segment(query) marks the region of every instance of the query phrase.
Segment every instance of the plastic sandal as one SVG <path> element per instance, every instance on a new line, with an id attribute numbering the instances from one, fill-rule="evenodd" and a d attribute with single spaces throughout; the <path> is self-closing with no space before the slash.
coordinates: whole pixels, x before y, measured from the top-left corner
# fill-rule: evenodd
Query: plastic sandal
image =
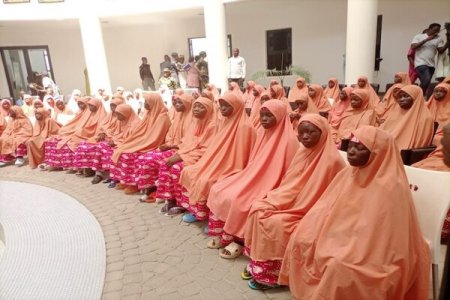
<path id="1" fill-rule="evenodd" d="M 251 289 L 256 290 L 266 290 L 271 289 L 276 287 L 278 286 L 271 286 L 263 284 L 258 282 L 253 279 L 251 279 L 248 281 L 248 285 Z"/>
<path id="2" fill-rule="evenodd" d="M 100 183 L 103 179 L 100 175 L 95 175 L 91 182 L 92 184 L 96 184 Z"/>
<path id="3" fill-rule="evenodd" d="M 108 188 L 115 188 L 116 186 L 116 182 L 115 181 L 111 181 L 108 186 Z"/>
<path id="4" fill-rule="evenodd" d="M 207 247 L 210 249 L 219 249 L 224 247 L 220 242 L 220 237 L 218 236 L 213 236 L 207 243 Z"/>
<path id="5" fill-rule="evenodd" d="M 234 259 L 242 255 L 244 247 L 234 242 L 231 243 L 219 252 L 219 256 L 222 258 L 227 259 Z"/>
<path id="6" fill-rule="evenodd" d="M 253 278 L 253 277 L 249 271 L 248 272 L 247 265 L 241 273 L 241 278 L 244 280 L 249 280 Z"/>
<path id="7" fill-rule="evenodd" d="M 170 208 L 166 214 L 165 215 L 165 216 L 169 216 L 169 217 L 178 215 L 183 213 L 187 210 L 182 207 L 178 207 L 177 206 Z"/>
<path id="8" fill-rule="evenodd" d="M 195 216 L 194 214 L 191 213 L 183 215 L 182 220 L 187 223 L 193 223 L 198 221 Z"/>

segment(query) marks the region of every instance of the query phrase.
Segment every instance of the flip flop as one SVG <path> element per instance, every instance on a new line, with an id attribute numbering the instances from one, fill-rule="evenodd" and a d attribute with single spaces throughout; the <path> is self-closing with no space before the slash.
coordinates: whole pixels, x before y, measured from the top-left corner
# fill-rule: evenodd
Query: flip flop
<path id="1" fill-rule="evenodd" d="M 187 223 L 191 223 L 198 222 L 198 221 L 194 214 L 190 213 L 188 214 L 184 214 L 182 218 L 183 221 Z"/>
<path id="2" fill-rule="evenodd" d="M 178 215 L 183 213 L 187 210 L 182 207 L 178 207 L 177 206 L 170 208 L 166 214 L 165 212 L 165 216 L 169 216 L 169 217 Z"/>
<path id="3" fill-rule="evenodd" d="M 251 279 L 248 281 L 248 285 L 251 289 L 256 290 L 266 290 L 278 287 L 279 286 L 271 286 L 263 284 L 258 282 L 253 279 Z"/>
<path id="4" fill-rule="evenodd" d="M 249 280 L 253 278 L 253 277 L 249 271 L 248 272 L 247 265 L 241 273 L 241 278 L 244 280 Z"/>
<path id="5" fill-rule="evenodd" d="M 219 256 L 222 258 L 227 259 L 234 259 L 242 255 L 244 248 L 243 246 L 238 244 L 234 242 L 231 243 L 219 252 Z"/>

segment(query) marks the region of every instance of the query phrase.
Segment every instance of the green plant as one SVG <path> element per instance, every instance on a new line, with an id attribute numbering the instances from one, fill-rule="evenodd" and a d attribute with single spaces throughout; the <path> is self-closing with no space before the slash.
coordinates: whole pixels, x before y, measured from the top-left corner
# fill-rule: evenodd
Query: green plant
<path id="1" fill-rule="evenodd" d="M 301 67 L 295 66 L 289 66 L 282 70 L 273 69 L 269 69 L 258 71 L 251 76 L 251 80 L 256 80 L 268 77 L 278 77 L 281 84 L 282 85 L 283 85 L 284 79 L 286 76 L 294 75 L 303 77 L 307 83 L 309 83 L 311 79 L 311 73 L 307 70 Z"/>

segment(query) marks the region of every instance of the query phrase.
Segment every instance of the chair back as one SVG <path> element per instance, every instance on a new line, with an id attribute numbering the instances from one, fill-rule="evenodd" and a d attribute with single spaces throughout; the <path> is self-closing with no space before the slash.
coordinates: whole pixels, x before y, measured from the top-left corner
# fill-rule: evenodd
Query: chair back
<path id="1" fill-rule="evenodd" d="M 450 172 L 434 171 L 405 166 L 406 173 L 409 183 L 419 223 L 423 236 L 431 244 L 432 258 L 432 263 L 438 263 L 441 261 L 441 249 L 440 245 L 442 228 L 450 206 Z"/>

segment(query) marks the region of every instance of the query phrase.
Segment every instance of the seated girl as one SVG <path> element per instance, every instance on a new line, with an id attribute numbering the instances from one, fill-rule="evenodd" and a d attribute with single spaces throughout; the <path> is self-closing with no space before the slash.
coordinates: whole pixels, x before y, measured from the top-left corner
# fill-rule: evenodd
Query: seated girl
<path id="1" fill-rule="evenodd" d="M 369 102 L 370 100 L 369 95 L 367 91 L 362 89 L 354 89 L 350 95 L 350 107 L 342 114 L 340 122 L 337 130 L 332 127 L 332 133 L 333 139 L 339 148 L 343 139 L 349 139 L 352 131 L 362 126 L 367 125 L 374 126 L 376 121 L 376 115 L 374 110 L 370 108 Z"/>
<path id="2" fill-rule="evenodd" d="M 381 101 L 375 106 L 375 110 L 377 117 L 376 122 L 377 126 L 381 125 L 387 119 L 389 115 L 397 104 L 398 95 L 401 88 L 405 86 L 404 84 L 399 83 L 395 83 L 386 93 Z"/>
<path id="3" fill-rule="evenodd" d="M 146 152 L 157 149 L 160 145 L 164 144 L 164 140 L 170 126 L 170 122 L 167 110 L 160 95 L 155 93 L 144 94 L 144 107 L 146 111 L 144 118 L 134 130 L 132 130 L 119 146 L 115 148 L 111 158 L 110 171 L 110 178 L 117 183 L 116 189 L 122 189 L 128 194 L 132 194 L 138 191 L 136 180 L 136 172 L 138 168 L 137 163 L 139 156 Z"/>
<path id="4" fill-rule="evenodd" d="M 298 129 L 298 139 L 302 144 L 296 153 L 279 187 L 272 190 L 266 196 L 254 201 L 247 220 L 244 237 L 247 250 L 251 260 L 242 275 L 246 278 L 252 277 L 248 285 L 253 289 L 266 289 L 277 285 L 278 274 L 289 239 L 292 233 L 304 217 L 324 192 L 337 173 L 345 167 L 345 163 L 336 149 L 331 137 L 329 126 L 326 119 L 316 114 L 307 114 L 300 121 Z"/>
<path id="5" fill-rule="evenodd" d="M 344 87 L 340 93 L 338 99 L 334 102 L 330 111 L 329 112 L 328 117 L 328 121 L 331 128 L 331 129 L 336 131 L 339 127 L 340 123 L 345 112 L 347 110 L 351 103 L 351 99 L 350 99 L 353 88 L 351 87 Z"/>
<path id="6" fill-rule="evenodd" d="M 291 102 L 295 102 L 296 98 L 298 98 L 298 96 L 302 94 L 307 95 L 308 93 L 308 87 L 304 78 L 302 77 L 298 77 L 296 80 L 295 84 L 290 88 L 288 96 L 288 101 Z"/>
<path id="7" fill-rule="evenodd" d="M 123 104 L 123 99 L 115 97 L 111 102 L 110 105 L 111 112 L 106 123 L 102 127 L 101 132 L 95 137 L 81 143 L 77 148 L 75 156 L 75 165 L 78 169 L 87 168 L 95 171 L 95 175 L 91 182 L 93 185 L 108 177 L 108 173 L 112 154 L 114 150 L 130 133 L 141 121 L 129 104 Z"/>
<path id="8" fill-rule="evenodd" d="M 58 98 L 55 103 L 55 105 L 52 111 L 52 113 L 51 117 L 59 123 L 63 125 L 67 124 L 70 120 L 74 118 L 74 114 L 70 109 L 64 102 L 63 98 Z"/>
<path id="9" fill-rule="evenodd" d="M 323 93 L 323 89 L 320 85 L 316 84 L 311 84 L 308 89 L 308 95 L 311 102 L 315 104 L 319 111 L 320 112 L 324 112 L 322 113 L 328 112 L 331 110 L 331 106 L 328 100 L 324 95 Z"/>
<path id="10" fill-rule="evenodd" d="M 181 95 L 175 95 L 173 100 L 175 112 L 174 119 L 165 138 L 165 143 L 159 146 L 159 148 L 142 154 L 137 159 L 136 181 L 138 190 L 145 190 L 144 194 L 141 198 L 141 201 L 146 202 L 151 191 L 155 191 L 156 189 L 155 183 L 158 178 L 158 173 L 160 164 L 164 163 L 164 160 L 174 155 L 180 143 L 192 124 L 192 110 L 191 110 L 193 99 L 191 96 L 183 94 Z"/>
<path id="11" fill-rule="evenodd" d="M 432 95 L 428 101 L 427 101 L 426 105 L 430 111 L 434 122 L 438 122 L 440 127 L 442 127 L 450 121 L 450 84 L 440 83 L 435 87 Z"/>
<path id="12" fill-rule="evenodd" d="M 97 135 L 100 129 L 102 124 L 106 118 L 106 114 L 101 100 L 89 97 L 85 97 L 83 98 L 78 98 L 79 113 L 68 123 L 58 131 L 58 135 L 50 139 L 45 142 L 45 162 L 50 168 L 50 170 L 68 169 L 69 173 L 76 173 L 76 166 L 74 165 L 75 151 L 77 147 L 81 142 Z M 89 176 L 94 175 L 87 173 L 79 173 L 80 175 Z"/>
<path id="13" fill-rule="evenodd" d="M 166 159 L 159 167 L 157 183 L 157 189 L 155 195 L 150 195 L 145 202 L 154 202 L 155 198 L 166 203 L 164 210 L 168 216 L 179 214 L 185 211 L 189 207 L 188 203 L 182 201 L 186 199 L 181 196 L 182 191 L 182 187 L 179 183 L 180 174 L 184 167 L 193 165 L 203 156 L 213 137 L 216 129 L 216 117 L 214 114 L 213 101 L 203 97 L 199 97 L 194 102 L 192 112 L 193 116 L 192 125 L 186 133 L 174 154 Z"/>
<path id="14" fill-rule="evenodd" d="M 396 143 L 389 133 L 371 126 L 364 126 L 353 132 L 347 153 L 347 158 L 350 165 L 337 174 L 317 202 L 297 226 L 290 239 L 285 252 L 278 282 L 283 285 L 288 285 L 294 298 L 299 299 L 332 299 L 336 300 L 353 299 L 428 299 L 431 261 L 429 247 L 423 238 L 417 219 L 408 181 Z"/>
<path id="15" fill-rule="evenodd" d="M 0 113 L 3 118 L 4 118 L 6 122 L 9 122 L 10 118 L 9 116 L 10 110 L 12 105 L 10 100 L 8 99 L 2 99 L 0 103 Z"/>
<path id="16" fill-rule="evenodd" d="M 228 177 L 218 180 L 211 188 L 207 202 L 210 212 L 208 226 L 208 234 L 213 238 L 207 243 L 208 248 L 216 249 L 228 246 L 219 254 L 224 258 L 234 258 L 240 255 L 243 249 L 242 242 L 247 216 L 254 200 L 266 197 L 267 193 L 279 185 L 298 148 L 298 143 L 294 131 L 292 131 L 289 117 L 286 111 L 285 104 L 278 100 L 270 100 L 265 102 L 260 110 L 260 116 L 262 128 L 257 131 L 257 137 L 247 165 L 243 170 Z M 233 242 L 235 240 L 241 244 Z"/>
<path id="17" fill-rule="evenodd" d="M 340 92 L 341 92 L 338 81 L 336 78 L 332 77 L 333 78 L 330 78 L 324 91 L 324 95 L 330 102 L 334 104 L 335 102 L 339 100 L 340 96 Z"/>
<path id="18" fill-rule="evenodd" d="M 27 142 L 27 153 L 29 162 L 29 166 L 33 169 L 44 162 L 44 144 L 45 140 L 51 137 L 56 135 L 61 127 L 61 125 L 51 118 L 48 110 L 44 108 L 38 108 L 35 112 L 35 117 L 36 121 L 33 128 L 33 135 Z"/>
<path id="19" fill-rule="evenodd" d="M 270 92 L 265 90 L 262 86 L 258 85 L 255 88 L 257 95 L 254 100 L 249 119 L 251 124 L 252 124 L 257 131 L 260 127 L 261 129 L 260 118 L 260 109 L 262 105 L 264 102 L 269 100 L 270 98 Z"/>
<path id="20" fill-rule="evenodd" d="M 33 128 L 31 122 L 24 114 L 22 110 L 19 106 L 10 106 L 9 113 L 10 120 L 7 125 L 0 138 L 0 168 L 15 160 L 15 166 L 22 166 L 24 163 L 24 157 L 27 152 L 26 142 L 30 139 L 33 133 Z"/>
<path id="21" fill-rule="evenodd" d="M 244 110 L 244 104 L 243 99 L 230 92 L 226 92 L 219 100 L 220 106 L 220 112 L 223 118 L 219 122 L 218 126 L 211 143 L 204 154 L 196 164 L 185 167 L 181 173 L 180 178 L 180 182 L 188 192 L 182 192 L 183 202 L 189 203 L 188 209 L 191 213 L 182 217 L 185 222 L 193 222 L 207 219 L 209 211 L 207 207 L 207 200 L 211 186 L 220 178 L 233 174 L 245 168 L 249 160 L 249 156 L 255 140 L 256 134 L 255 130 L 248 120 Z"/>
<path id="22" fill-rule="evenodd" d="M 243 99 L 245 103 L 245 110 L 248 116 L 250 116 L 251 109 L 253 105 L 253 103 L 255 99 L 254 92 L 256 84 L 254 81 L 248 81 L 245 89 L 243 95 Z"/>
<path id="23" fill-rule="evenodd" d="M 369 97 L 369 107 L 372 109 L 377 106 L 380 100 L 379 96 L 378 95 L 369 82 L 367 77 L 365 76 L 361 76 L 357 78 L 357 83 L 354 87 L 355 90 L 364 90 L 368 93 Z"/>
<path id="24" fill-rule="evenodd" d="M 422 147 L 431 145 L 434 125 L 433 119 L 428 109 L 426 109 L 425 102 L 421 88 L 414 85 L 407 85 L 400 90 L 398 95 L 397 104 L 384 122 L 384 123 L 380 125 L 380 128 L 390 133 L 394 138 L 400 150 L 405 149 Z"/>
<path id="25" fill-rule="evenodd" d="M 290 113 L 289 114 L 292 125 L 294 132 L 297 132 L 298 125 L 301 118 L 303 116 L 308 113 L 319 113 L 318 109 L 315 105 L 309 98 L 307 94 L 300 94 L 296 99 L 294 102 L 297 108 Z"/>

